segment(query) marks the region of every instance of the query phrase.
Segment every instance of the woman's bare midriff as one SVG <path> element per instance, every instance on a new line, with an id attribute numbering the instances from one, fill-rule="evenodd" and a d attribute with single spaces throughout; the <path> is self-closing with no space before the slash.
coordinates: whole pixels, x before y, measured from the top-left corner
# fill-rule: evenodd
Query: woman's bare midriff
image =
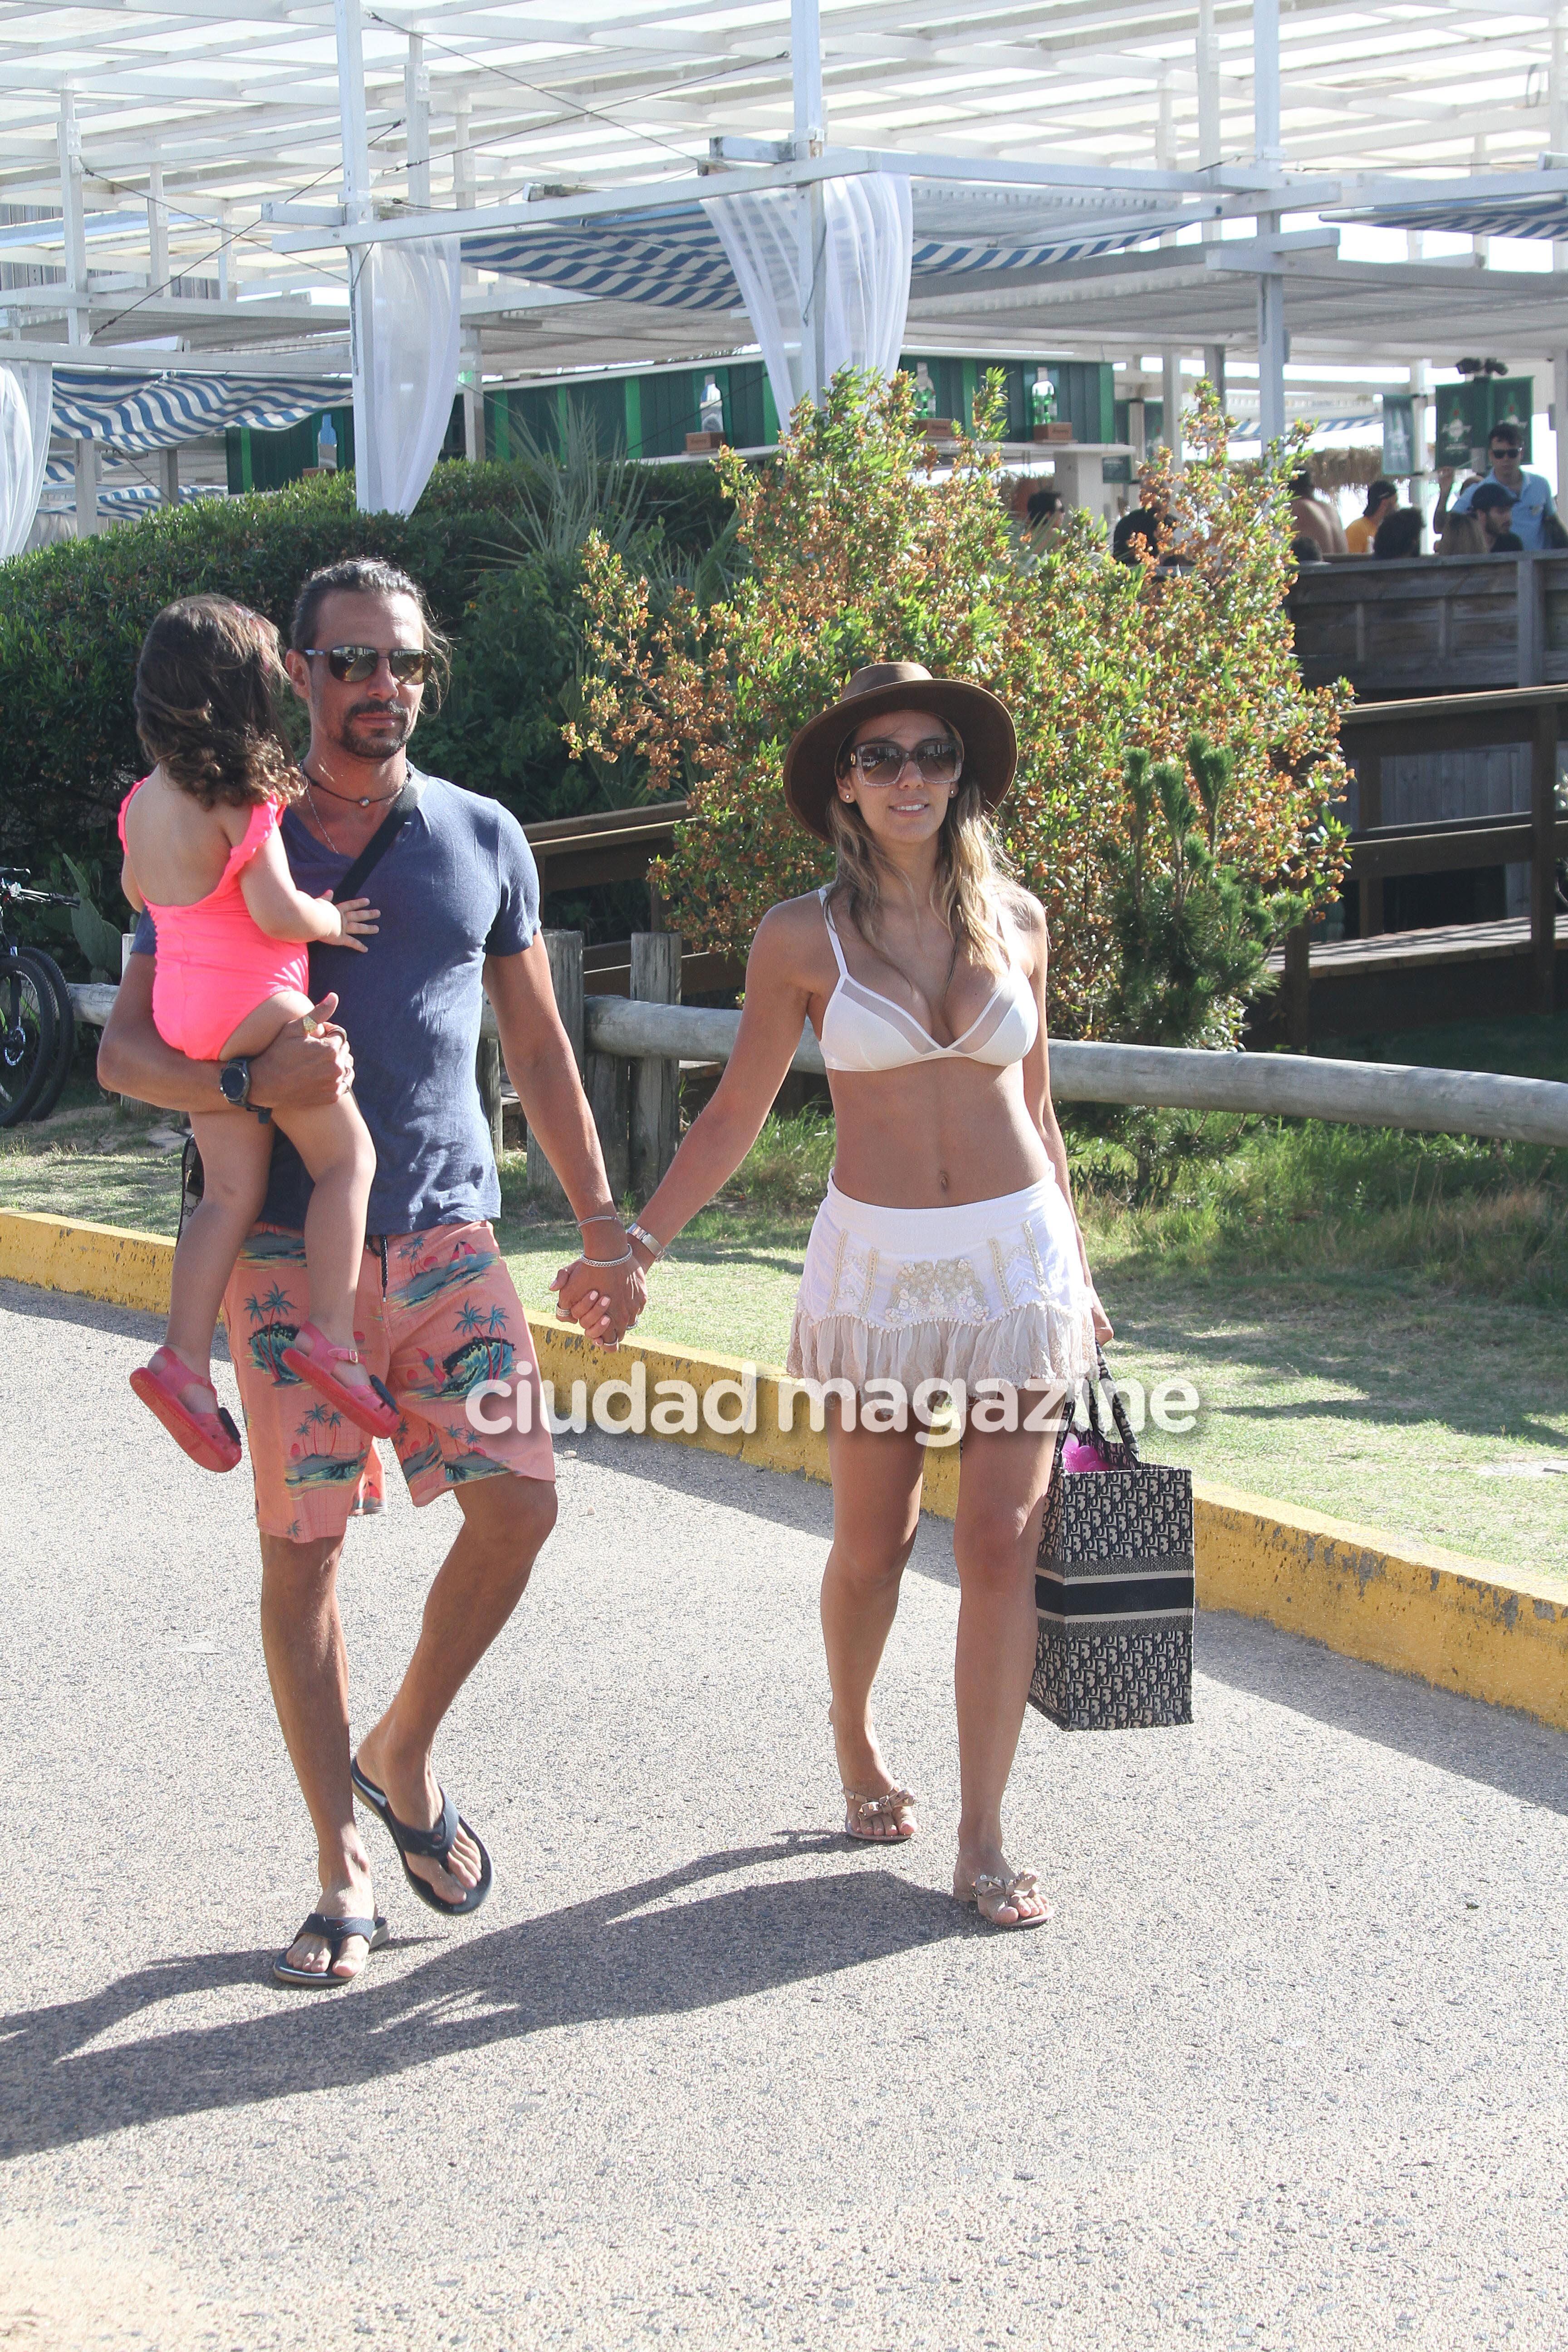
<path id="1" fill-rule="evenodd" d="M 833 1072 L 830 1078 L 837 1123 L 835 1181 L 839 1190 L 858 1200 L 892 1208 L 943 1207 L 1005 1196 L 1034 1185 L 1049 1174 L 1051 1166 L 1041 1135 L 1026 1114 L 1020 1064 L 1000 1067 L 957 1059 L 877 1073 Z"/>

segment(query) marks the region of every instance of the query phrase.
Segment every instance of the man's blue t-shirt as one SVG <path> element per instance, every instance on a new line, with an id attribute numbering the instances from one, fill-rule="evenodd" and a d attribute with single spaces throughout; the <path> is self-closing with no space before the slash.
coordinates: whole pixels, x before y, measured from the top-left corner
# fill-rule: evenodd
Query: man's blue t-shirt
<path id="1" fill-rule="evenodd" d="M 1544 477 L 1525 471 L 1520 491 L 1508 493 L 1512 502 L 1510 526 L 1519 538 L 1523 551 L 1539 550 L 1543 546 L 1543 519 L 1555 511 L 1552 489 Z M 1495 483 L 1496 478 L 1490 473 L 1468 486 L 1455 499 L 1449 510 L 1455 514 L 1470 512 L 1476 491 L 1486 483 Z"/>
<path id="2" fill-rule="evenodd" d="M 500 1207 L 499 1180 L 475 1076 L 485 958 L 521 953 L 539 927 L 538 868 L 521 826 L 501 805 L 409 769 L 419 802 L 392 847 L 382 856 L 363 892 L 379 910 L 379 930 L 361 953 L 341 944 L 310 946 L 311 997 L 335 992 L 354 1058 L 354 1096 L 375 1146 L 378 1162 L 366 1220 L 371 1234 L 397 1234 L 494 1217 Z M 291 875 L 303 894 L 317 895 L 337 885 L 352 862 L 321 845 L 290 810 L 280 827 Z M 276 1130 L 264 1221 L 301 1229 L 311 1183 L 287 1137 Z M 156 934 L 145 916 L 137 932 L 136 951 L 153 953 Z"/>

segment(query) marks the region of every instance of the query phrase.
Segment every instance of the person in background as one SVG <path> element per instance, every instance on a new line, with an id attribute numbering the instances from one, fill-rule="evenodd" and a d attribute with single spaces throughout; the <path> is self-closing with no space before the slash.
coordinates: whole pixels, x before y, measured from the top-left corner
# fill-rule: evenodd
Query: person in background
<path id="1" fill-rule="evenodd" d="M 1444 557 L 1473 556 L 1488 552 L 1486 538 L 1479 520 L 1473 513 L 1457 514 L 1449 513 L 1446 519 L 1437 552 Z"/>
<path id="2" fill-rule="evenodd" d="M 1480 528 L 1486 552 L 1515 553 L 1522 551 L 1524 542 L 1516 526 L 1518 508 L 1502 484 L 1485 479 L 1475 488 L 1468 511 Z"/>
<path id="3" fill-rule="evenodd" d="M 1289 488 L 1295 536 L 1313 539 L 1325 557 L 1342 556 L 1348 552 L 1345 532 L 1333 508 L 1317 493 L 1310 470 L 1303 466 L 1290 479 Z"/>
<path id="4" fill-rule="evenodd" d="M 1538 550 L 1547 543 L 1543 535 L 1545 518 L 1555 515 L 1553 494 L 1544 477 L 1524 470 L 1521 462 L 1523 440 L 1520 426 L 1505 419 L 1492 428 L 1488 446 L 1490 473 L 1479 482 L 1466 485 L 1449 507 L 1452 468 L 1439 472 L 1439 497 L 1434 518 L 1435 527 L 1441 530 L 1447 513 L 1461 514 L 1474 510 L 1482 493 L 1499 489 L 1506 493 L 1511 510 L 1511 528 L 1523 550 Z"/>
<path id="5" fill-rule="evenodd" d="M 1047 551 L 1058 542 L 1067 520 L 1067 507 L 1063 495 L 1058 488 L 1047 487 L 1037 490 L 1028 497 L 1026 507 L 1026 533 L 1030 546 L 1041 552 Z"/>
<path id="6" fill-rule="evenodd" d="M 1153 509 L 1141 505 L 1121 517 L 1115 525 L 1111 543 L 1112 559 L 1121 564 L 1135 565 L 1145 552 L 1158 562 L 1169 536 L 1169 519 Z"/>
<path id="7" fill-rule="evenodd" d="M 1346 529 L 1345 537 L 1348 551 L 1356 556 L 1370 556 L 1378 526 L 1398 507 L 1398 491 L 1395 484 L 1384 477 L 1372 482 L 1368 488 L 1363 513 L 1353 520 Z"/>
<path id="8" fill-rule="evenodd" d="M 1405 559 L 1420 556 L 1423 552 L 1424 520 L 1418 509 L 1394 507 L 1380 525 L 1373 541 L 1373 552 L 1374 558 L 1387 560 Z"/>

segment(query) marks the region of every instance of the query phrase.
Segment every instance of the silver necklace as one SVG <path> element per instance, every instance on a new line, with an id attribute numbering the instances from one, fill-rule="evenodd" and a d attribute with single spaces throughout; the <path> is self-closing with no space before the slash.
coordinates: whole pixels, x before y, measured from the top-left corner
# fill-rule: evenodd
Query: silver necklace
<path id="1" fill-rule="evenodd" d="M 307 793 L 312 814 L 327 845 L 333 854 L 342 857 L 345 854 L 339 849 L 326 825 L 316 800 L 313 780 L 306 774 Z"/>

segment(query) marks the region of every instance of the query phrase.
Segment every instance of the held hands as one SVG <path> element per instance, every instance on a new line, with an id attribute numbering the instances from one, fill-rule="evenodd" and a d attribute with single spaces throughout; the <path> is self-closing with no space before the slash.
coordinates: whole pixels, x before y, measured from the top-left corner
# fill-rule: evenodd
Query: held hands
<path id="1" fill-rule="evenodd" d="M 558 1271 L 549 1287 L 557 1294 L 557 1319 L 577 1323 L 594 1344 L 614 1347 L 638 1318 L 647 1300 L 643 1267 L 622 1234 L 621 1244 L 629 1253 L 622 1262 L 609 1265 L 590 1264 L 582 1256 Z M 621 1250 L 606 1241 L 601 1247 L 605 1257 L 621 1259 Z M 595 1256 L 601 1255 L 598 1235 L 616 1229 L 596 1227 Z"/>
<path id="2" fill-rule="evenodd" d="M 379 909 L 371 906 L 365 898 L 355 898 L 332 908 L 338 918 L 338 930 L 322 943 L 348 946 L 359 952 L 367 952 L 362 942 L 363 938 L 375 935 L 379 929 Z M 320 894 L 323 901 L 331 901 L 330 890 Z"/>

